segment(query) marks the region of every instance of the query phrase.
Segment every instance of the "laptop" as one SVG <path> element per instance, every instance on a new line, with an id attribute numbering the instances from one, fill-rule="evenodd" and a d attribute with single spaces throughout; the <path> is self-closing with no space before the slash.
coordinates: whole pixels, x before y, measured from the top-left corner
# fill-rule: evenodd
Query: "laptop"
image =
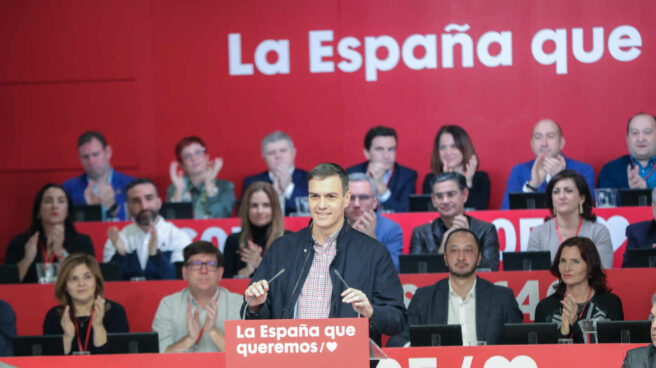
<path id="1" fill-rule="evenodd" d="M 193 207 L 191 202 L 184 202 L 176 203 L 170 202 L 166 202 L 162 204 L 160 211 L 161 216 L 168 220 L 181 219 L 194 219 Z"/>
<path id="2" fill-rule="evenodd" d="M 103 213 L 101 205 L 75 205 L 73 208 L 73 221 L 76 222 L 102 221 L 103 221 Z"/>
<path id="3" fill-rule="evenodd" d="M 643 321 L 597 321 L 596 325 L 597 327 L 598 343 L 648 343 L 652 342 L 650 330 L 651 325 L 650 321 L 645 320 Z M 623 333 L 628 341 L 621 342 Z"/>
<path id="4" fill-rule="evenodd" d="M 556 344 L 558 341 L 558 326 L 554 323 L 508 323 L 504 324 L 502 344 L 511 345 L 540 344 Z"/>
<path id="5" fill-rule="evenodd" d="M 36 356 L 59 355 L 63 355 L 64 353 L 63 344 L 61 335 L 48 335 L 44 336 L 17 336 L 13 338 L 13 356 Z"/>
<path id="6" fill-rule="evenodd" d="M 11 264 L 7 265 L 0 265 L 0 284 L 8 284 L 19 283 L 19 277 L 18 268 L 16 264 Z"/>
<path id="7" fill-rule="evenodd" d="M 542 270 L 546 270 L 550 269 L 552 264 L 551 259 L 551 253 L 548 251 L 528 251 L 524 252 L 503 252 L 503 271 L 521 271 Z"/>
<path id="8" fill-rule="evenodd" d="M 619 206 L 650 206 L 652 201 L 651 200 L 651 193 L 652 189 L 619 189 Z"/>
<path id="9" fill-rule="evenodd" d="M 112 354 L 123 354 L 146 353 L 159 353 L 159 349 L 158 332 L 140 332 L 138 333 L 107 333 L 109 353 Z"/>
<path id="10" fill-rule="evenodd" d="M 627 263 L 626 267 L 632 268 L 643 267 L 656 267 L 656 248 L 642 248 L 640 249 L 631 249 L 627 250 Z"/>
<path id="11" fill-rule="evenodd" d="M 399 255 L 399 259 L 400 273 L 438 273 L 449 272 L 444 261 L 444 255 L 435 253 L 436 254 L 423 254 Z"/>
<path id="12" fill-rule="evenodd" d="M 413 194 L 408 197 L 409 203 L 409 212 L 435 212 L 436 210 L 432 202 L 430 194 Z"/>
<path id="13" fill-rule="evenodd" d="M 540 209 L 547 208 L 546 203 L 546 194 L 543 192 L 535 192 L 531 193 L 509 193 L 509 209 Z"/>
<path id="14" fill-rule="evenodd" d="M 415 347 L 420 346 L 463 346 L 462 335 L 462 330 L 460 324 L 457 325 L 410 325 L 409 329 L 411 346 Z"/>

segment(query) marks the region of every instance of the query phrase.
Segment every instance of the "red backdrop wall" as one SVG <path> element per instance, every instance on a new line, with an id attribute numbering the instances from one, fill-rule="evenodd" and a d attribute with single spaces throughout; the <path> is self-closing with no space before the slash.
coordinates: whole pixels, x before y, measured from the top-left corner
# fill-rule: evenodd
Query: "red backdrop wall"
<path id="1" fill-rule="evenodd" d="M 532 125 L 541 117 L 551 117 L 562 125 L 567 141 L 565 154 L 592 164 L 598 174 L 603 163 L 626 152 L 624 135 L 626 118 L 639 111 L 656 112 L 653 97 L 656 91 L 654 42 L 656 3 L 646 0 L 628 2 L 600 1 L 393 1 L 384 4 L 371 0 L 345 1 L 196 1 L 138 0 L 88 1 L 81 0 L 25 1 L 13 0 L 0 2 L 0 44 L 3 48 L 0 65 L 0 194 L 5 208 L 0 213 L 0 254 L 12 236 L 28 227 L 31 202 L 36 191 L 47 181 L 60 182 L 81 172 L 75 145 L 77 136 L 86 129 L 102 129 L 114 149 L 113 165 L 122 172 L 153 178 L 163 191 L 168 184 L 168 167 L 176 140 L 193 133 L 206 139 L 211 154 L 224 156 L 225 166 L 219 176 L 234 181 L 240 194 L 244 176 L 264 169 L 259 144 L 261 137 L 277 128 L 289 132 L 298 147 L 297 166 L 308 169 L 328 159 L 347 166 L 362 160 L 362 138 L 367 129 L 376 123 L 394 126 L 399 134 L 398 161 L 419 171 L 418 188 L 428 170 L 432 139 L 442 124 L 460 124 L 468 130 L 478 151 L 482 170 L 489 172 L 492 182 L 491 208 L 498 208 L 511 165 L 532 158 L 528 142 Z M 323 43 L 335 53 L 323 61 L 344 61 L 337 51 L 338 42 L 349 35 L 363 44 L 354 50 L 364 55 L 366 37 L 391 36 L 400 47 L 413 34 L 436 35 L 437 68 L 412 71 L 402 60 L 389 71 L 378 71 L 376 81 L 366 81 L 365 71 L 371 60 L 370 56 L 356 72 L 310 73 L 309 31 L 333 30 L 335 41 Z M 241 34 L 242 63 L 253 64 L 255 47 L 267 39 L 289 41 L 289 74 L 264 75 L 256 67 L 253 75 L 230 76 L 228 34 Z M 473 67 L 463 67 L 461 47 L 457 45 L 452 69 L 443 64 L 443 38 L 450 23 L 468 26 L 474 49 Z M 545 53 L 563 49 L 568 73 L 559 75 L 555 65 L 541 65 L 530 49 L 534 36 L 543 29 L 565 30 L 565 43 L 545 42 Z M 512 50 L 492 45 L 490 55 L 510 50 L 512 65 L 492 67 L 484 65 L 475 47 L 483 35 L 491 31 L 512 33 Z M 620 62 L 611 52 L 608 41 L 612 31 L 623 24 L 633 27 L 640 35 L 639 56 Z M 592 50 L 592 28 L 603 27 L 603 53 L 595 63 L 580 63 L 572 52 L 573 28 L 583 28 L 585 51 Z M 373 53 L 383 60 L 391 53 L 381 49 Z M 269 52 L 267 60 L 272 64 L 281 57 Z M 413 54 L 419 59 L 427 53 L 420 47 Z"/>

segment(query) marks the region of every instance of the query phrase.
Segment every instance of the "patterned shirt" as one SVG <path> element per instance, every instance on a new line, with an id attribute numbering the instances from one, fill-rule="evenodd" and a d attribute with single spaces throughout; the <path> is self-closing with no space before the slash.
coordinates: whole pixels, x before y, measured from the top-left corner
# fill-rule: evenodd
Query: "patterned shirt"
<path id="1" fill-rule="evenodd" d="M 336 241 L 339 230 L 326 239 L 324 244 L 319 244 L 317 240 L 313 237 L 315 255 L 309 272 L 298 299 L 296 318 L 303 319 L 315 319 L 328 318 L 330 313 L 331 298 L 332 290 L 332 282 L 330 277 L 329 268 L 336 254 Z"/>

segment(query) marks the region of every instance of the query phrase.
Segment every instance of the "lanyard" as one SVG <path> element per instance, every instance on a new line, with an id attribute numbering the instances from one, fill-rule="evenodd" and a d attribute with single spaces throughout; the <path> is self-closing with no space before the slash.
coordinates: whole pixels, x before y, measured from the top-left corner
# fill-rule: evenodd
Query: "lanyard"
<path id="1" fill-rule="evenodd" d="M 54 260 L 55 256 L 55 252 L 53 251 L 50 256 L 50 258 L 47 257 L 47 252 L 46 247 L 43 242 L 44 241 L 40 241 L 40 247 L 42 252 L 44 263 L 52 263 Z"/>
<path id="2" fill-rule="evenodd" d="M 563 240 L 560 233 L 558 224 L 558 220 L 556 217 L 555 222 L 555 226 L 557 231 L 558 237 L 561 243 L 563 242 Z M 579 225 L 578 225 L 575 236 L 578 236 L 579 233 L 582 225 L 583 218 L 581 216 L 580 218 Z"/>
<path id="3" fill-rule="evenodd" d="M 92 323 L 94 311 L 95 311 L 92 306 L 92 309 L 91 314 L 89 318 L 87 331 L 85 341 L 84 347 L 82 347 L 82 346 L 79 333 L 79 327 L 77 318 L 76 318 L 74 323 L 76 331 L 78 346 L 80 352 L 84 352 L 87 351 L 88 343 L 89 340 Z"/>
<path id="4" fill-rule="evenodd" d="M 646 181 L 651 176 L 654 171 L 654 170 L 656 167 L 656 163 L 653 163 L 652 166 L 651 170 L 649 172 L 643 179 Z M 640 165 L 639 165 L 632 161 L 633 167 L 638 166 L 638 167 L 640 171 Z"/>

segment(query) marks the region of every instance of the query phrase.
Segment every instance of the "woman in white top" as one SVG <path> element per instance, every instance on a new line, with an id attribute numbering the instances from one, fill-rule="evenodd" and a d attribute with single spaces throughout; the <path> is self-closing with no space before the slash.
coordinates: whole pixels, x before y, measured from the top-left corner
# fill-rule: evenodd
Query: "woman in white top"
<path id="1" fill-rule="evenodd" d="M 553 260 L 560 244 L 567 239 L 577 236 L 586 237 L 592 240 L 595 244 L 601 259 L 604 268 L 611 268 L 613 261 L 613 247 L 608 229 L 603 225 L 596 222 L 596 217 L 592 212 L 592 198 L 584 177 L 575 171 L 567 169 L 561 171 L 550 180 L 546 188 L 547 198 L 547 207 L 555 217 L 548 217 L 544 224 L 533 229 L 529 238 L 528 251 L 550 251 Z"/>

